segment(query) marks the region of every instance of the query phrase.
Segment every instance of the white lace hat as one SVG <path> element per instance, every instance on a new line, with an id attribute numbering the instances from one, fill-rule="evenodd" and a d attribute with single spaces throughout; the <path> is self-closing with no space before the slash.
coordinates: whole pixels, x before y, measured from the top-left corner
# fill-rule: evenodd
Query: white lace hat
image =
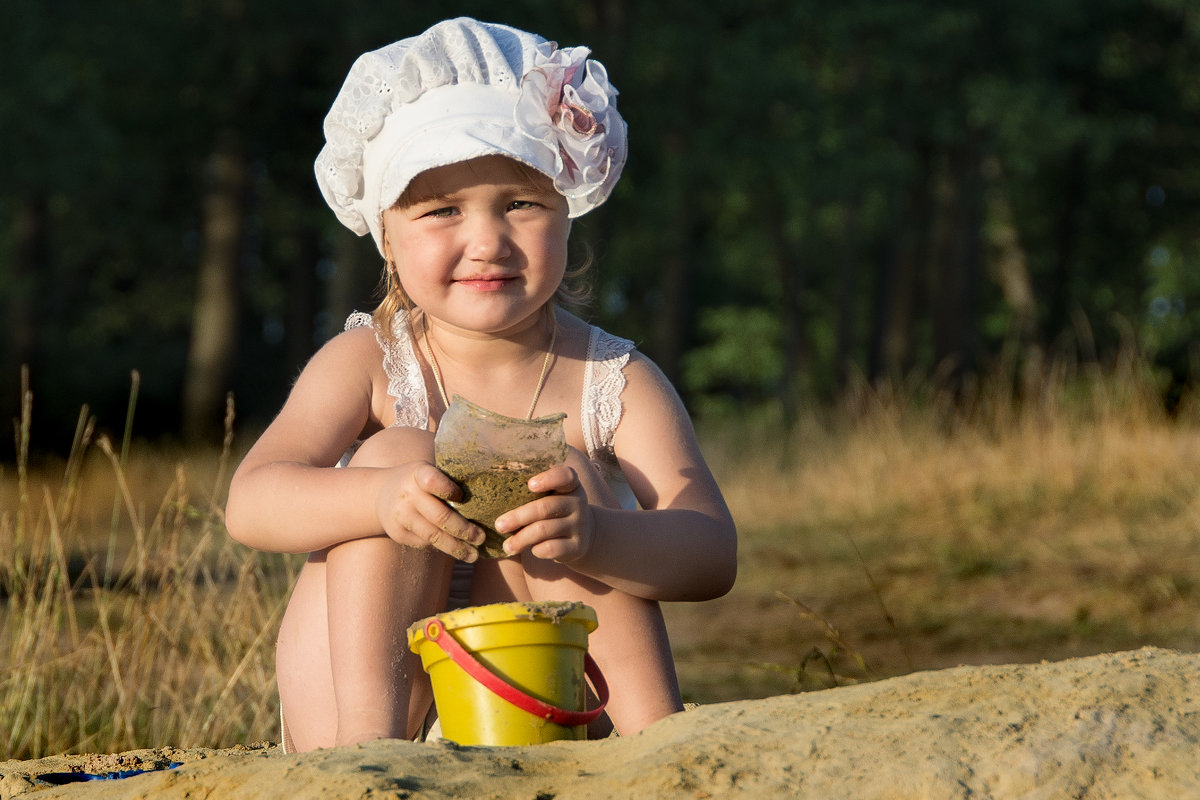
<path id="1" fill-rule="evenodd" d="M 381 213 L 393 204 L 414 177 L 425 170 L 488 155 L 506 155 L 547 175 L 566 199 L 572 219 L 604 203 L 620 175 L 627 155 L 626 125 L 616 109 L 616 94 L 601 63 L 588 59 L 588 47 L 558 48 L 555 43 L 510 27 L 461 18 L 441 22 L 422 33 L 358 57 L 324 121 L 325 143 L 314 164 L 321 192 L 342 223 L 359 235 L 370 233 L 382 253 Z"/>

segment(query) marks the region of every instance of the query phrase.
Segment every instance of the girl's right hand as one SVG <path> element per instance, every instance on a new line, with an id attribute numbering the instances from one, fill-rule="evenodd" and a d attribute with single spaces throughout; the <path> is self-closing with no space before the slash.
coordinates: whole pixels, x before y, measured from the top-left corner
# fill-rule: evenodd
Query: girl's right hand
<path id="1" fill-rule="evenodd" d="M 418 548 L 433 548 L 459 560 L 472 563 L 478 559 L 478 547 L 486 539 L 483 529 L 463 517 L 451 508 L 446 502 L 460 497 L 461 490 L 453 481 L 429 462 L 415 461 L 388 470 L 389 474 L 377 499 L 377 515 L 384 532 L 398 544 Z"/>

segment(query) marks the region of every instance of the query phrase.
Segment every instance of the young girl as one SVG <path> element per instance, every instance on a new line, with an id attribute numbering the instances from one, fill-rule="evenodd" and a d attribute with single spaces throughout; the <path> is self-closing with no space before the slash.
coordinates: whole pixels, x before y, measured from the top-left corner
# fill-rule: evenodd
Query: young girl
<path id="1" fill-rule="evenodd" d="M 699 452 L 687 413 L 661 372 L 629 343 L 585 323 L 555 303 L 571 295 L 565 280 L 570 220 L 603 203 L 619 176 L 626 154 L 625 129 L 604 69 L 582 48 L 563 49 L 530 33 L 458 18 L 358 58 L 325 121 L 326 144 L 316 162 L 317 182 L 339 219 L 358 234 L 371 233 L 386 263 L 386 297 L 372 316 L 358 314 L 304 368 L 281 412 L 246 456 L 233 478 L 226 516 L 231 536 L 252 548 L 308 554 L 281 625 L 276 656 L 286 748 L 296 750 L 419 734 L 433 697 L 419 661 L 407 648 L 405 631 L 413 622 L 455 606 L 511 601 L 578 600 L 594 608 L 600 623 L 588 646 L 610 684 L 607 718 L 624 736 L 682 708 L 659 601 L 712 599 L 730 590 L 736 572 L 736 536 L 730 514 Z M 504 415 L 523 418 L 565 411 L 568 461 L 529 480 L 529 489 L 546 495 L 499 517 L 509 559 L 478 559 L 484 531 L 448 505 L 461 496 L 455 483 L 433 466 L 433 433 L 453 394 Z"/>

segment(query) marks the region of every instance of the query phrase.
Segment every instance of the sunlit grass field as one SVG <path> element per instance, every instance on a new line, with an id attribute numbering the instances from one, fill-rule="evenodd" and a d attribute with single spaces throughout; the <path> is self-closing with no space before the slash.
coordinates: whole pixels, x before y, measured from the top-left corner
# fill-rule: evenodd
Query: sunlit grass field
<path id="1" fill-rule="evenodd" d="M 704 605 L 667 608 L 682 685 L 696 700 L 730 700 L 824 687 L 961 664 L 1037 662 L 1152 645 L 1194 651 L 1200 647 L 1200 413 L 1189 403 L 1168 419 L 1137 363 L 1125 363 L 1113 373 L 1051 377 L 1019 403 L 985 386 L 951 406 L 934 392 L 854 392 L 835 413 L 810 415 L 784 441 L 770 428 L 709 433 L 709 451 L 740 528 L 740 576 L 729 596 Z"/>
<path id="2" fill-rule="evenodd" d="M 1028 662 L 1152 645 L 1200 650 L 1200 413 L 1186 404 L 1173 419 L 1162 414 L 1135 364 L 1109 373 L 1052 376 L 1018 402 L 986 386 L 949 401 L 926 387 L 852 391 L 837 409 L 807 412 L 790 430 L 764 419 L 702 428 L 702 441 L 740 527 L 740 575 L 734 591 L 717 601 L 666 607 L 685 699 L 708 703 L 818 689 L 962 663 Z M 225 537 L 221 511 L 230 472 L 245 445 L 230 434 L 207 450 L 183 452 L 133 441 L 114 442 L 93 434 L 84 413 L 71 452 L 0 466 L 0 723 L 1 761 L 65 752 L 109 752 L 168 745 L 221 747 L 278 737 L 272 644 L 299 558 L 254 553 Z M 38 449 L 18 420 L 17 443 Z"/>

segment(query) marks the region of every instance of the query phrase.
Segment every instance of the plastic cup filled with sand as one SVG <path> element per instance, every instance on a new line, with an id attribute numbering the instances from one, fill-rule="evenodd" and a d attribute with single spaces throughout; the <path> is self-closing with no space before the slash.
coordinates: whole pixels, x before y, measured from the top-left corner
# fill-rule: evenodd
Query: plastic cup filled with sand
<path id="1" fill-rule="evenodd" d="M 496 414 L 456 395 L 438 425 L 434 443 L 435 465 L 458 484 L 462 491 L 462 499 L 449 503 L 459 514 L 485 528 L 486 539 L 479 551 L 481 557 L 507 558 L 502 546 L 505 537 L 494 529 L 496 519 L 506 512 L 542 496 L 529 490 L 528 481 L 532 477 L 564 462 L 568 452 L 563 425 L 566 415 L 562 413 L 526 420 Z"/>

